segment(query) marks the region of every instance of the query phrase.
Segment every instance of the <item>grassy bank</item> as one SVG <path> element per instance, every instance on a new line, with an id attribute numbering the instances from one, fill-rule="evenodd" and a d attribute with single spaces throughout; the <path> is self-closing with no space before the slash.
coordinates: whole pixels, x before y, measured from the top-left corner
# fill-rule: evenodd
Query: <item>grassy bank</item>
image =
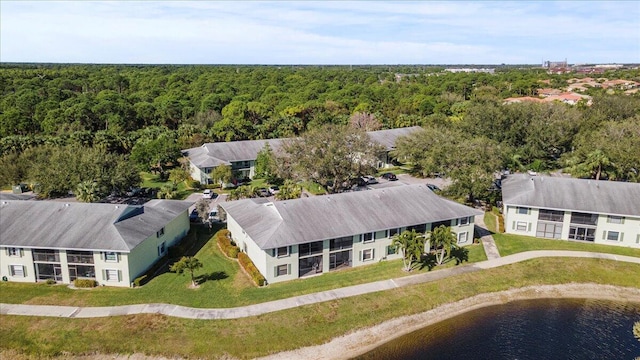
<path id="1" fill-rule="evenodd" d="M 597 252 L 640 257 L 640 249 L 636 249 L 618 246 L 597 244 L 587 242 L 583 242 L 552 239 L 546 239 L 502 233 L 504 234 L 494 234 L 493 237 L 501 255 L 504 256 L 525 251 L 540 250 L 567 250 L 580 251 Z"/>
<path id="2" fill-rule="evenodd" d="M 402 260 L 384 261 L 370 265 L 328 273 L 315 277 L 274 284 L 261 288 L 255 287 L 244 273 L 240 271 L 236 260 L 225 258 L 213 240 L 207 242 L 195 255 L 205 266 L 196 273 L 204 281 L 197 290 L 189 289 L 190 280 L 188 276 L 183 276 L 172 273 L 164 273 L 154 278 L 142 287 L 133 289 L 125 288 L 100 287 L 89 291 L 69 289 L 66 285 L 26 284 L 4 282 L 0 284 L 0 302 L 9 303 L 42 304 L 80 306 L 102 306 L 147 303 L 167 303 L 195 307 L 233 307 L 258 303 L 380 280 L 400 277 L 430 271 L 427 267 L 407 273 L 402 270 Z M 486 256 L 481 245 L 467 246 L 469 262 L 486 261 Z M 431 271 L 456 266 L 454 260 L 441 266 L 435 267 Z M 205 229 L 200 229 L 199 236 L 210 237 L 210 232 Z"/>
<path id="3" fill-rule="evenodd" d="M 14 350 L 37 358 L 65 354 L 122 354 L 143 353 L 149 355 L 213 358 L 229 355 L 241 358 L 249 358 L 321 343 L 356 329 L 372 326 L 388 319 L 423 312 L 443 304 L 460 300 L 477 294 L 533 285 L 572 283 L 597 283 L 640 288 L 640 282 L 636 276 L 640 271 L 640 265 L 593 259 L 554 259 L 538 259 L 480 272 L 466 274 L 425 284 L 307 306 L 245 319 L 212 321 L 176 319 L 160 315 L 143 315 L 88 319 L 70 319 L 3 316 L 0 331 L 0 347 L 15 355 Z"/>

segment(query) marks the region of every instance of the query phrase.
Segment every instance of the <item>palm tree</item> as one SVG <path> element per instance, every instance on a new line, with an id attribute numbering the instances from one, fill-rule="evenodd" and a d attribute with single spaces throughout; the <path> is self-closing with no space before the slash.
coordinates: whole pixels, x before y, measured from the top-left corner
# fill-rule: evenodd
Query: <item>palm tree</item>
<path id="1" fill-rule="evenodd" d="M 197 258 L 193 257 L 182 257 L 179 261 L 170 266 L 170 271 L 175 272 L 178 274 L 182 274 L 189 271 L 191 278 L 192 286 L 196 286 L 195 278 L 194 274 L 196 270 L 203 267 L 203 265 Z"/>
<path id="2" fill-rule="evenodd" d="M 447 258 L 449 257 L 452 249 L 457 247 L 457 237 L 455 233 L 451 231 L 451 228 L 447 226 L 441 225 L 429 232 L 428 237 L 431 243 L 431 246 L 436 249 L 436 261 L 438 265 L 442 264 L 445 258 L 445 253 Z"/>
<path id="3" fill-rule="evenodd" d="M 100 200 L 99 191 L 100 190 L 97 182 L 91 181 L 85 181 L 78 184 L 76 188 L 76 197 L 79 201 L 84 202 L 96 202 Z"/>
<path id="4" fill-rule="evenodd" d="M 599 149 L 597 149 L 592 152 L 588 154 L 583 164 L 592 174 L 595 173 L 595 180 L 599 180 L 604 168 L 609 167 L 612 163 L 603 151 Z"/>
<path id="5" fill-rule="evenodd" d="M 280 187 L 279 192 L 274 196 L 278 200 L 284 200 L 295 199 L 300 198 L 301 194 L 301 187 L 297 184 L 291 180 L 286 180 L 282 186 Z"/>
<path id="6" fill-rule="evenodd" d="M 425 239 L 423 235 L 412 229 L 411 231 L 406 230 L 399 234 L 394 235 L 392 239 L 392 246 L 395 246 L 400 252 L 403 259 L 404 271 L 412 271 L 412 266 L 414 261 L 419 259 L 424 251 L 424 245 Z"/>

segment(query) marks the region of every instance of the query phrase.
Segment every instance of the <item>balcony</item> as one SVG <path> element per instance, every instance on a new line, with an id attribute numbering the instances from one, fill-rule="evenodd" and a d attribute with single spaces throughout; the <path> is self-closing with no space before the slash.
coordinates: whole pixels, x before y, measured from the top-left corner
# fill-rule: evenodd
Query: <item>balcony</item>
<path id="1" fill-rule="evenodd" d="M 40 262 L 59 263 L 60 261 L 59 255 L 57 251 L 53 251 L 34 250 L 33 253 L 33 261 L 38 262 Z"/>
<path id="2" fill-rule="evenodd" d="M 94 262 L 94 258 L 92 253 L 90 252 L 83 253 L 77 252 L 67 252 L 67 262 L 69 263 L 82 264 L 93 264 Z"/>

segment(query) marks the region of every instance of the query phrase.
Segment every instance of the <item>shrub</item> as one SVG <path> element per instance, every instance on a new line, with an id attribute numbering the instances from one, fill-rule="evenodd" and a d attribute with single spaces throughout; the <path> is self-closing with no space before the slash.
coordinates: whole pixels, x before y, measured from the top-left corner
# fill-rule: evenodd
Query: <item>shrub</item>
<path id="1" fill-rule="evenodd" d="M 178 258 L 184 255 L 186 251 L 186 246 L 183 242 L 179 242 L 181 243 L 168 247 L 168 256 L 171 258 Z"/>
<path id="2" fill-rule="evenodd" d="M 218 244 L 221 249 L 228 257 L 233 258 L 237 258 L 239 252 L 239 248 L 231 241 L 230 236 L 230 232 L 225 229 L 219 231 L 214 235 Z"/>
<path id="3" fill-rule="evenodd" d="M 92 279 L 75 279 L 74 282 L 74 286 L 78 288 L 92 288 L 97 286 L 97 281 Z"/>
<path id="4" fill-rule="evenodd" d="M 57 283 L 54 279 L 47 279 L 46 282 L 47 285 L 53 285 Z"/>
<path id="5" fill-rule="evenodd" d="M 134 279 L 134 287 L 139 287 L 144 284 L 147 277 L 147 275 L 146 274 Z"/>
<path id="6" fill-rule="evenodd" d="M 266 282 L 266 280 L 263 275 L 259 272 L 251 260 L 246 254 L 242 252 L 238 254 L 238 260 L 240 264 L 244 269 L 251 277 L 254 282 L 259 286 L 263 286 Z"/>

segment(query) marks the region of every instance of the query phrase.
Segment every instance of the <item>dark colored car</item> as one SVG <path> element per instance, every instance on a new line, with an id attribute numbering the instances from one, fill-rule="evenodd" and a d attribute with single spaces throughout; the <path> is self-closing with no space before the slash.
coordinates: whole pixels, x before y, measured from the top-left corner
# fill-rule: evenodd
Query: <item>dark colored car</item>
<path id="1" fill-rule="evenodd" d="M 196 209 L 193 209 L 189 216 L 190 221 L 195 222 L 197 222 L 199 219 L 199 215 Z"/>
<path id="2" fill-rule="evenodd" d="M 387 180 L 390 181 L 394 181 L 398 180 L 396 175 L 394 173 L 388 172 L 387 173 L 383 173 L 381 176 L 382 178 Z"/>
<path id="3" fill-rule="evenodd" d="M 438 192 L 442 190 L 437 186 L 433 184 L 426 184 L 426 185 L 430 190 L 434 192 Z"/>
<path id="4" fill-rule="evenodd" d="M 361 177 L 357 177 L 359 178 L 354 178 L 350 180 L 350 183 L 354 186 L 362 187 L 367 185 L 367 181 Z"/>

